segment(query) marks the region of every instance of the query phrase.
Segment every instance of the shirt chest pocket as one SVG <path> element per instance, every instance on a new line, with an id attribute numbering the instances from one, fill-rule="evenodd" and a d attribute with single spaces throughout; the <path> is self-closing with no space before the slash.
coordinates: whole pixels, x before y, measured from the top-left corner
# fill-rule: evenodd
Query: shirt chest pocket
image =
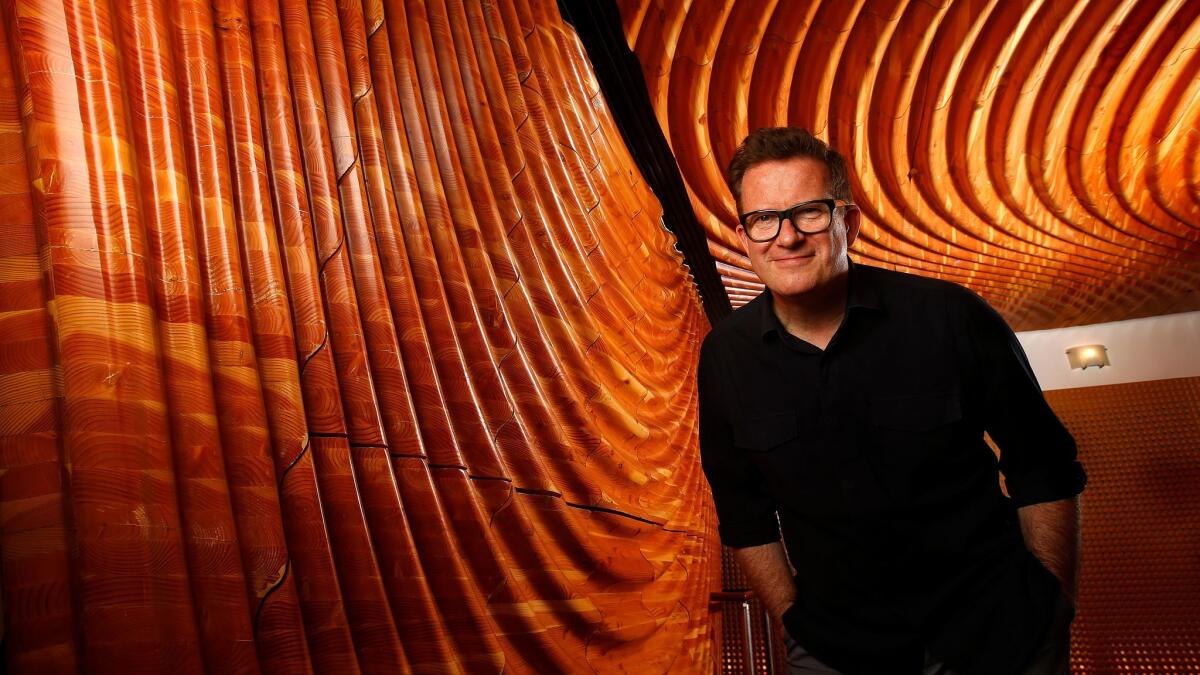
<path id="1" fill-rule="evenodd" d="M 781 413 L 745 419 L 734 427 L 734 444 L 757 469 L 765 485 L 780 506 L 794 513 L 846 515 L 877 509 L 881 501 L 881 494 L 875 475 L 866 458 L 853 452 L 853 436 L 839 439 L 822 438 L 819 432 L 802 428 L 796 413 Z"/>
<path id="2" fill-rule="evenodd" d="M 919 394 L 908 396 L 873 399 L 868 402 L 865 413 L 868 450 L 877 457 L 889 457 L 894 468 L 911 468 L 952 450 L 955 433 L 963 416 L 960 398 L 957 393 L 940 394 Z"/>
<path id="3" fill-rule="evenodd" d="M 779 413 L 750 418 L 734 426 L 734 442 L 736 446 L 752 453 L 766 453 L 779 449 L 785 445 L 793 445 L 799 438 L 799 426 L 797 416 L 793 413 Z"/>
<path id="4" fill-rule="evenodd" d="M 800 433 L 799 421 L 796 414 L 786 412 L 747 417 L 734 425 L 734 444 L 757 470 L 768 492 L 778 501 L 795 492 L 805 482 L 801 479 L 808 474 L 805 458 L 806 448 Z"/>

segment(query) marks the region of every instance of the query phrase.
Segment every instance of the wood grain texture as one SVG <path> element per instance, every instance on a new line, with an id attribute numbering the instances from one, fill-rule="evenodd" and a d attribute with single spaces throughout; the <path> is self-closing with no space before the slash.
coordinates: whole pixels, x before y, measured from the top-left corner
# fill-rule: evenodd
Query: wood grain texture
<path id="1" fill-rule="evenodd" d="M 19 92 L 7 34 L 0 33 L 0 150 L 0 210 L 4 215 L 0 228 L 0 462 L 0 573 L 2 579 L 6 659 L 15 671 L 44 672 L 57 668 L 78 669 L 79 658 L 69 538 L 70 494 L 62 477 L 65 461 L 61 430 L 62 387 L 52 331 L 38 233 L 19 104 Z"/>
<path id="2" fill-rule="evenodd" d="M 708 601 L 715 559 L 715 522 L 696 454 L 694 363 L 707 323 L 686 266 L 601 97 L 581 46 L 551 0 L 102 0 L 0 0 L 0 568 L 5 664 L 13 672 L 378 672 L 459 673 L 698 672 L 713 667 Z"/>
<path id="3" fill-rule="evenodd" d="M 209 359 L 197 245 L 189 206 L 191 189 L 187 179 L 174 59 L 163 9 L 150 2 L 116 3 L 115 27 L 119 40 L 137 170 L 140 204 L 148 237 L 150 276 L 161 355 L 161 369 L 165 384 L 175 472 L 177 477 L 185 550 L 206 669 L 233 672 L 257 672 L 257 660 L 221 445 Z"/>
<path id="4" fill-rule="evenodd" d="M 274 458 L 290 562 L 284 573 L 295 574 L 305 631 L 314 671 L 358 673 L 358 668 L 323 512 L 301 386 L 296 337 L 284 275 L 282 254 L 267 179 L 259 92 L 250 23 L 245 2 L 233 0 L 214 3 L 214 20 L 219 30 L 219 57 L 226 96 L 226 123 L 230 138 L 232 179 L 243 255 L 247 263 L 247 279 L 262 384 L 274 443 Z"/>
<path id="5" fill-rule="evenodd" d="M 807 127 L 845 155 L 853 169 L 852 190 L 866 223 L 852 254 L 857 260 L 961 282 L 987 298 L 1019 331 L 1104 322 L 1200 309 L 1200 172 L 1196 172 L 1200 7 L 1196 2 L 1021 2 L 765 1 L 671 2 L 618 0 L 628 43 L 638 57 L 659 122 L 669 140 L 733 306 L 740 306 L 763 290 L 735 236 L 736 210 L 723 173 L 738 143 L 754 128 L 789 125 Z"/>
<path id="6" fill-rule="evenodd" d="M 171 5 L 174 45 L 189 173 L 194 195 L 191 201 L 204 282 L 206 321 L 222 445 L 252 619 L 252 630 L 263 672 L 304 672 L 308 667 L 308 657 L 294 576 L 287 574 L 289 564 L 271 449 L 270 426 L 260 383 L 229 173 L 227 136 L 222 112 L 224 103 L 212 10 L 207 3 L 198 0 Z"/>
<path id="7" fill-rule="evenodd" d="M 121 77 L 113 15 L 107 3 L 11 3 L 4 4 L 5 27 L 23 92 L 22 119 L 35 215 L 33 224 L 45 270 L 46 301 L 59 372 L 63 461 L 60 479 L 71 496 L 67 506 L 73 606 L 77 607 L 78 668 L 92 672 L 120 672 L 129 668 L 199 673 L 203 664 L 180 521 L 179 502 L 173 463 L 168 402 L 164 387 L 150 275 L 150 246 L 140 208 L 128 113 L 120 87 Z"/>

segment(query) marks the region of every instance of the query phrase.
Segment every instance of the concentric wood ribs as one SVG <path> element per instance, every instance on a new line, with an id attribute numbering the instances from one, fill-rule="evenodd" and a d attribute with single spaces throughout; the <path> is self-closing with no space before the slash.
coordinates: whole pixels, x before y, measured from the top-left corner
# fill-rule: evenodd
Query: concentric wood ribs
<path id="1" fill-rule="evenodd" d="M 853 164 L 854 194 L 867 222 L 855 252 L 858 260 L 939 276 L 969 285 L 987 297 L 1020 330 L 1117 320 L 1200 308 L 1200 134 L 1200 3 L 1105 0 L 1070 2 L 859 1 L 674 2 L 619 0 L 627 39 L 639 57 L 658 116 L 672 146 L 733 303 L 741 304 L 762 290 L 734 236 L 735 212 L 721 174 L 738 142 L 755 127 L 805 125 L 845 154 Z"/>
<path id="2" fill-rule="evenodd" d="M 0 0 L 0 505 L 5 657 L 13 672 L 576 672 L 625 668 L 688 672 L 710 667 L 706 608 L 714 529 L 695 452 L 694 361 L 707 322 L 672 237 L 658 225 L 661 209 L 627 154 L 576 39 L 551 1 L 231 0 L 148 3 Z"/>

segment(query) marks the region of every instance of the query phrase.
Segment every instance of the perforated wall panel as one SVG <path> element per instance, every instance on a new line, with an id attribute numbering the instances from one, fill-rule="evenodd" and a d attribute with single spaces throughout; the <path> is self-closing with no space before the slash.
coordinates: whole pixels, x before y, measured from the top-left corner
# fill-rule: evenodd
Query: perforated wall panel
<path id="1" fill-rule="evenodd" d="M 1129 672 L 1161 673 L 1200 672 L 1200 492 L 1200 378 L 1185 378 L 1046 392 L 1048 400 L 1077 439 L 1081 457 L 1089 473 L 1089 485 L 1082 498 L 1084 546 L 1077 615 L 1073 635 L 1072 671 L 1081 674 Z"/>

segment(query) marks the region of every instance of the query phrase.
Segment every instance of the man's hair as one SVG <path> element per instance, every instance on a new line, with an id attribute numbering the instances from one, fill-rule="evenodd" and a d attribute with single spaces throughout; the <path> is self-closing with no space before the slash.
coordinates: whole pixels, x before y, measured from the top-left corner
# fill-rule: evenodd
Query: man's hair
<path id="1" fill-rule="evenodd" d="M 749 134 L 737 149 L 729 163 L 726 178 L 740 213 L 742 180 L 746 171 L 753 166 L 763 162 L 805 158 L 813 159 L 822 163 L 827 167 L 830 193 L 833 198 L 850 201 L 852 197 L 849 182 L 849 176 L 844 157 L 802 127 L 768 127 L 758 129 Z"/>

